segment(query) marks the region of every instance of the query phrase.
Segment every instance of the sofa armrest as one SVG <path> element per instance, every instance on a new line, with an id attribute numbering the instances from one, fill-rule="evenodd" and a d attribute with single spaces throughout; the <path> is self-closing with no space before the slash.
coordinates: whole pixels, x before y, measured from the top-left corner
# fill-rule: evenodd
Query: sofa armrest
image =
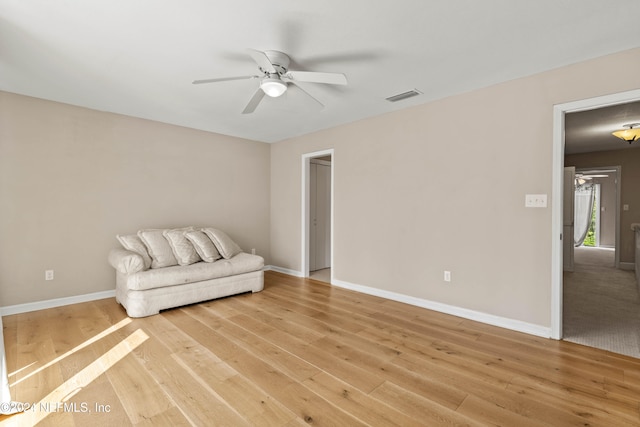
<path id="1" fill-rule="evenodd" d="M 120 248 L 110 250 L 108 258 L 109 264 L 122 274 L 129 275 L 144 270 L 144 261 L 141 255 L 137 253 Z"/>

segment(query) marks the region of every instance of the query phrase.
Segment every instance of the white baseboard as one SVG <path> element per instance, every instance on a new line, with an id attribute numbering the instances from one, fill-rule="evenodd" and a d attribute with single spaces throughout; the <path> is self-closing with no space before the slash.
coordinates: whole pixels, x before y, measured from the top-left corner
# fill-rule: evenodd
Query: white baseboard
<path id="1" fill-rule="evenodd" d="M 115 297 L 115 290 L 108 290 L 110 291 L 105 291 L 68 297 L 54 299 L 34 302 L 3 307 L 0 307 L 0 315 L 4 316 L 23 313 L 45 309 L 58 307 L 73 304 Z"/>
<path id="2" fill-rule="evenodd" d="M 115 290 L 111 290 L 81 295 L 21 304 L 3 307 L 0 307 L 0 316 L 4 316 L 23 313 L 45 309 L 102 299 L 115 297 Z M 270 265 L 266 265 L 263 270 L 267 271 L 271 270 L 297 277 L 302 277 L 302 273 L 297 271 Z"/>
<path id="3" fill-rule="evenodd" d="M 551 328 L 525 322 L 484 313 L 406 295 L 371 287 L 351 283 L 334 279 L 332 285 L 359 292 L 428 309 L 516 331 L 547 338 L 551 336 Z M 110 290 L 88 294 L 15 305 L 0 308 L 0 315 L 4 316 L 40 310 L 102 299 L 115 297 L 115 290 Z M 271 265 L 263 267 L 265 271 L 274 271 L 297 277 L 303 277 L 301 272 Z"/>
<path id="4" fill-rule="evenodd" d="M 366 286 L 354 284 L 334 279 L 332 285 L 355 291 L 396 301 L 455 316 L 512 330 L 546 338 L 551 338 L 551 328 L 516 320 L 488 314 L 476 311 L 418 298 Z"/>
<path id="5" fill-rule="evenodd" d="M 431 301 L 406 295 L 371 287 L 351 283 L 335 279 L 333 279 L 331 284 L 339 287 L 391 300 L 400 302 L 451 315 L 512 330 L 546 338 L 551 338 L 551 328 L 521 321 L 488 314 L 476 311 Z M 303 277 L 301 272 L 271 265 L 264 267 L 265 272 L 270 270 L 297 277 Z"/>
<path id="6" fill-rule="evenodd" d="M 620 262 L 619 264 L 619 268 L 622 270 L 627 270 L 634 271 L 635 269 L 635 263 L 624 262 Z"/>
<path id="7" fill-rule="evenodd" d="M 274 271 L 285 274 L 297 277 L 303 277 L 303 276 L 302 272 L 297 271 L 272 265 L 266 265 L 263 270 L 266 271 Z"/>

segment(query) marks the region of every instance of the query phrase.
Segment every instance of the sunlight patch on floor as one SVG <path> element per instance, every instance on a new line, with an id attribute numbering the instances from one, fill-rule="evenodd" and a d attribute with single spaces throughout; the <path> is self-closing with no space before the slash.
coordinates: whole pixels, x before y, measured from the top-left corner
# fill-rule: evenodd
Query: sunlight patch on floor
<path id="1" fill-rule="evenodd" d="M 32 372 L 19 380 L 16 381 L 9 386 L 12 387 L 62 360 L 68 356 L 94 343 L 117 330 L 131 323 L 131 318 L 126 318 L 112 326 L 76 347 L 51 361 Z M 21 371 L 34 364 L 35 362 L 14 372 L 9 374 L 9 377 L 14 376 Z"/>
<path id="2" fill-rule="evenodd" d="M 65 402 L 67 402 L 74 396 L 98 377 L 106 372 L 119 361 L 129 354 L 150 337 L 140 329 L 138 329 L 111 349 L 54 390 L 38 402 L 34 403 L 32 407 L 19 414 L 12 416 L 11 421 L 17 423 L 22 426 L 31 426 L 35 425 L 52 413 L 65 410 Z"/>

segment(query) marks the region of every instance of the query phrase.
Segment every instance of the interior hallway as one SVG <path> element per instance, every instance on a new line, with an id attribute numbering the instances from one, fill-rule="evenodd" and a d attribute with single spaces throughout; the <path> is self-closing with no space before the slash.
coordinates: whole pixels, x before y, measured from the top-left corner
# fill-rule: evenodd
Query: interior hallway
<path id="1" fill-rule="evenodd" d="M 615 250 L 604 248 L 577 247 L 575 251 L 575 272 L 564 272 L 563 321 L 563 330 L 564 340 L 640 358 L 640 298 L 633 271 L 619 270 L 614 267 Z"/>

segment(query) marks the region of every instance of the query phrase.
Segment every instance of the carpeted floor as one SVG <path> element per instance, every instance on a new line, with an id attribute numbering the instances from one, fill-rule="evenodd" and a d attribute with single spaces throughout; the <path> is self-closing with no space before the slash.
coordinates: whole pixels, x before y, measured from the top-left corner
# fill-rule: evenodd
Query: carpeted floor
<path id="1" fill-rule="evenodd" d="M 565 340 L 635 357 L 640 359 L 640 300 L 633 271 L 618 270 L 614 268 L 614 250 L 579 247 L 575 253 L 575 272 L 564 272 L 563 321 L 563 331 Z"/>

